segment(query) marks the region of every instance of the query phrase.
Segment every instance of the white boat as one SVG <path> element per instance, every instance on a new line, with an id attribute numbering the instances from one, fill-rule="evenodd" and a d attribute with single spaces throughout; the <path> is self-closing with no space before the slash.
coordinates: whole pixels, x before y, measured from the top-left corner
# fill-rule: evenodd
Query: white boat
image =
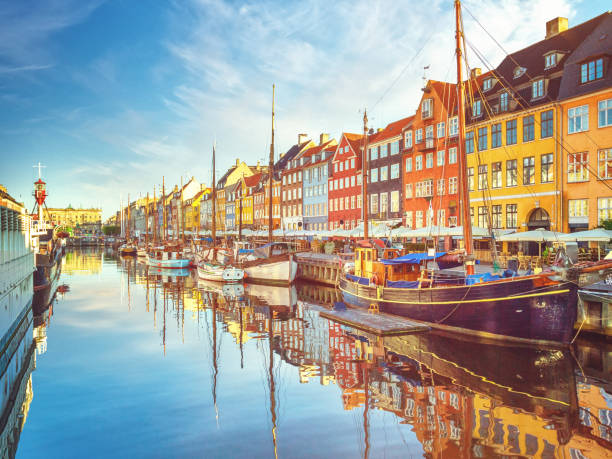
<path id="1" fill-rule="evenodd" d="M 192 263 L 188 258 L 184 258 L 181 252 L 158 248 L 153 250 L 147 254 L 147 263 L 151 266 L 162 268 L 181 269 L 190 267 Z"/>
<path id="2" fill-rule="evenodd" d="M 137 256 L 140 257 L 145 257 L 147 256 L 147 252 L 146 248 L 142 247 L 139 247 L 137 250 Z"/>
<path id="3" fill-rule="evenodd" d="M 276 256 L 269 259 L 254 260 L 243 263 L 242 267 L 244 271 L 247 282 L 254 282 L 275 285 L 289 285 L 294 282 L 297 274 L 298 265 L 292 253 L 284 256 Z"/>
<path id="4" fill-rule="evenodd" d="M 197 263 L 197 269 L 199 278 L 212 281 L 233 283 L 242 281 L 245 275 L 244 270 L 230 266 L 217 265 L 204 262 Z"/>

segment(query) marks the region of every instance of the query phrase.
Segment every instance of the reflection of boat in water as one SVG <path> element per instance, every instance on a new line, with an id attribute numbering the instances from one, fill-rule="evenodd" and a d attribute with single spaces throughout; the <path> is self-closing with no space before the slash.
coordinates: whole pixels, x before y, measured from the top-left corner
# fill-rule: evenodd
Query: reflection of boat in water
<path id="1" fill-rule="evenodd" d="M 240 301 L 244 299 L 245 289 L 244 285 L 237 283 L 231 283 L 223 284 L 198 278 L 198 284 L 197 282 L 198 289 L 202 290 L 206 292 L 212 292 L 223 295 L 227 299 L 236 301 Z"/>
<path id="2" fill-rule="evenodd" d="M 212 281 L 232 283 L 241 282 L 244 277 L 244 270 L 230 266 L 219 265 L 201 261 L 197 265 L 197 272 L 199 278 Z"/>
<path id="3" fill-rule="evenodd" d="M 189 269 L 180 269 L 162 268 L 158 268 L 150 266 L 149 269 L 149 274 L 162 276 L 167 277 L 188 277 L 191 273 Z"/>
<path id="4" fill-rule="evenodd" d="M 246 284 L 246 294 L 256 300 L 262 305 L 273 306 L 279 306 L 292 307 L 297 304 L 297 291 L 295 286 L 283 287 L 258 284 Z"/>
<path id="5" fill-rule="evenodd" d="M 62 267 L 61 263 L 62 259 L 63 251 L 60 240 L 55 237 L 53 230 L 48 230 L 46 234 L 39 236 L 39 246 L 36 255 L 36 269 L 34 273 L 34 291 L 33 304 L 39 307 L 44 307 L 48 305 L 53 297 L 58 286 Z"/>

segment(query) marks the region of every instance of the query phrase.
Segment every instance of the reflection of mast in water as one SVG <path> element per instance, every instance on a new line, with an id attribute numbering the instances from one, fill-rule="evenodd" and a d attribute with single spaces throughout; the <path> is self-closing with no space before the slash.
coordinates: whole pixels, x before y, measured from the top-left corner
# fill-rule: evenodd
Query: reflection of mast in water
<path id="1" fill-rule="evenodd" d="M 239 309 L 239 320 L 240 330 L 239 334 L 240 352 L 240 366 L 242 370 L 244 368 L 243 353 L 243 308 L 238 305 Z"/>
<path id="2" fill-rule="evenodd" d="M 275 394 L 274 365 L 274 360 L 273 343 L 274 339 L 273 328 L 273 311 L 269 308 L 269 328 L 268 332 L 269 348 L 269 372 L 268 376 L 269 380 L 270 396 L 270 408 L 272 427 L 272 438 L 275 458 L 278 458 L 277 449 L 276 424 L 276 405 Z"/>
<path id="3" fill-rule="evenodd" d="M 370 446 L 369 439 L 369 420 L 368 416 L 369 404 L 369 387 L 367 361 L 365 358 L 362 362 L 363 367 L 364 389 L 365 402 L 364 403 L 363 423 L 364 433 L 364 459 L 368 459 Z"/>
<path id="4" fill-rule="evenodd" d="M 166 290 L 162 284 L 163 296 L 163 330 L 162 334 L 163 340 L 163 347 L 164 357 L 166 354 L 166 317 L 167 297 Z"/>
<path id="5" fill-rule="evenodd" d="M 208 303 L 212 306 L 212 338 L 211 340 L 210 329 L 208 325 L 208 316 L 205 312 L 204 316 L 207 324 L 207 329 L 209 337 L 209 342 L 211 350 L 213 370 L 212 375 L 212 395 L 215 412 L 215 416 L 218 428 L 219 422 L 219 411 L 217 403 L 217 393 L 218 363 L 217 340 L 217 295 L 215 292 L 207 292 Z"/>
<path id="6" fill-rule="evenodd" d="M 157 306 L 157 279 L 155 279 L 154 286 L 154 329 L 156 329 Z M 147 268 L 147 278 L 148 276 L 148 266 Z"/>

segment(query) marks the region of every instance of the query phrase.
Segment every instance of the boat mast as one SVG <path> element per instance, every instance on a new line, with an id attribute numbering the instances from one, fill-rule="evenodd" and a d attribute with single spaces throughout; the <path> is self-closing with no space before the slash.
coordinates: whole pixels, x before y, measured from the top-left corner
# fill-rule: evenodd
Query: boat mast
<path id="1" fill-rule="evenodd" d="M 154 210 L 153 229 L 153 242 L 156 243 L 157 239 L 157 228 L 158 210 L 156 196 L 155 190 L 155 186 L 154 184 L 153 199 Z"/>
<path id="2" fill-rule="evenodd" d="M 212 168 L 212 237 L 213 247 L 217 246 L 216 245 L 216 181 L 215 160 L 215 154 L 216 156 L 215 147 L 215 143 L 213 143 Z M 216 257 L 214 260 L 216 261 Z"/>
<path id="3" fill-rule="evenodd" d="M 362 155 L 362 202 L 362 206 L 364 229 L 364 239 L 368 240 L 369 236 L 368 207 L 367 193 L 368 175 L 368 155 L 367 151 L 368 145 L 367 112 L 364 108 L 363 124 L 364 136 L 364 141 Z"/>
<path id="4" fill-rule="evenodd" d="M 458 147 L 460 196 L 462 215 L 462 223 L 465 251 L 465 262 L 466 274 L 470 275 L 474 273 L 472 226 L 470 214 L 470 206 L 469 193 L 467 179 L 467 157 L 465 151 L 465 119 L 464 96 L 464 85 L 462 73 L 462 59 L 463 57 L 461 43 L 463 35 L 461 16 L 461 5 L 460 0 L 455 0 L 456 24 L 456 50 L 457 72 L 457 83 L 458 97 L 457 99 L 459 132 Z"/>
<path id="5" fill-rule="evenodd" d="M 166 209 L 165 202 L 166 197 L 165 192 L 165 178 L 163 175 L 162 180 L 162 205 L 163 223 L 164 241 L 166 242 L 168 238 L 167 233 Z"/>
<path id="6" fill-rule="evenodd" d="M 240 181 L 239 194 L 239 227 L 238 240 L 241 241 L 242 239 L 242 214 L 243 196 L 244 174 L 242 176 L 242 180 Z"/>
<path id="7" fill-rule="evenodd" d="M 130 238 L 130 199 L 129 194 L 128 192 L 127 207 L 127 218 L 126 237 L 126 242 L 129 242 Z M 128 280 L 129 282 L 129 277 Z"/>
<path id="8" fill-rule="evenodd" d="M 148 213 L 149 197 L 149 193 L 147 192 L 146 202 L 145 209 L 145 244 L 148 244 Z"/>
<path id="9" fill-rule="evenodd" d="M 274 159 L 274 104 L 275 86 L 273 83 L 272 106 L 272 114 L 271 137 L 270 151 L 269 162 L 269 184 L 268 195 L 269 199 L 268 208 L 268 242 L 271 243 L 273 236 L 273 205 L 272 201 L 273 193 Z"/>

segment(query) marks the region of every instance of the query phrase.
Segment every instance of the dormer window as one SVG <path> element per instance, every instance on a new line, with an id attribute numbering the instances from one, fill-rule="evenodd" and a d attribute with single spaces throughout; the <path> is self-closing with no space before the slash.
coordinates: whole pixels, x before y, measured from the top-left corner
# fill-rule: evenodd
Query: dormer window
<path id="1" fill-rule="evenodd" d="M 426 99 L 422 102 L 421 111 L 422 119 L 426 119 L 429 118 L 433 116 L 433 99 L 430 98 Z"/>
<path id="2" fill-rule="evenodd" d="M 483 91 L 487 91 L 491 89 L 493 86 L 493 81 L 495 81 L 491 78 L 488 78 L 483 81 Z"/>
<path id="3" fill-rule="evenodd" d="M 598 58 L 582 64 L 581 67 L 581 83 L 585 83 L 599 79 L 603 78 L 603 58 Z"/>
<path id="4" fill-rule="evenodd" d="M 481 102 L 480 100 L 476 100 L 472 105 L 472 117 L 475 118 L 481 116 L 482 112 Z"/>
<path id="5" fill-rule="evenodd" d="M 532 85 L 532 100 L 540 98 L 544 96 L 545 83 L 544 79 L 540 79 L 538 80 L 533 82 Z"/>
<path id="6" fill-rule="evenodd" d="M 524 75 L 527 69 L 523 67 L 519 66 L 517 67 L 516 67 L 513 73 L 515 79 L 519 78 Z"/>
<path id="7" fill-rule="evenodd" d="M 556 66 L 557 62 L 557 54 L 555 53 L 551 53 L 544 56 L 545 58 L 545 69 L 548 69 L 553 67 Z"/>

